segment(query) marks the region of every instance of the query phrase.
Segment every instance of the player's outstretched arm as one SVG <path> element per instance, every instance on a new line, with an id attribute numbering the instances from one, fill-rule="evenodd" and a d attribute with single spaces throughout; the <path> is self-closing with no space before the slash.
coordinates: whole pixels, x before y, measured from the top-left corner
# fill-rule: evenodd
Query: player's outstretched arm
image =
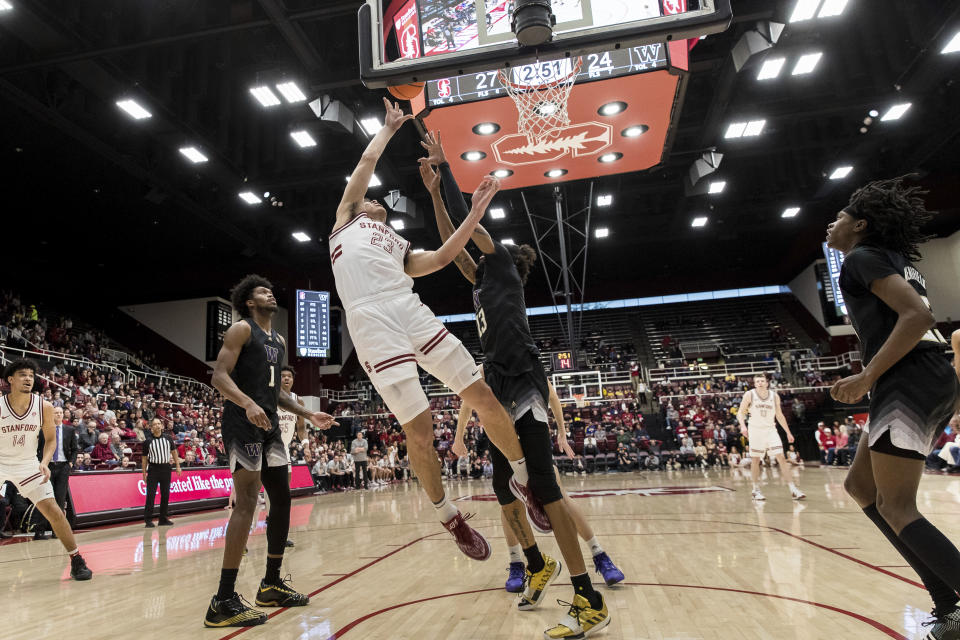
<path id="1" fill-rule="evenodd" d="M 439 232 L 443 243 L 455 232 L 455 228 L 448 214 L 440 192 L 440 177 L 430 164 L 426 163 L 421 160 L 420 171 L 424 183 L 431 195 Z M 462 249 L 454 260 L 455 265 L 464 277 L 472 284 L 476 282 L 476 264 L 466 249 Z"/>
<path id="2" fill-rule="evenodd" d="M 372 139 L 363 153 L 359 162 L 352 174 L 337 209 L 335 229 L 349 221 L 353 216 L 357 205 L 365 195 L 376 166 L 389 141 L 405 122 L 415 117 L 409 114 L 405 115 L 396 103 L 392 104 L 384 97 L 384 104 L 386 109 L 384 125 Z"/>
<path id="3" fill-rule="evenodd" d="M 405 272 L 412 277 L 418 277 L 437 271 L 452 262 L 465 246 L 476 226 L 485 214 L 490 202 L 495 194 L 499 189 L 499 181 L 489 176 L 483 179 L 474 194 L 473 205 L 468 217 L 453 234 L 444 243 L 437 251 L 406 255 Z"/>

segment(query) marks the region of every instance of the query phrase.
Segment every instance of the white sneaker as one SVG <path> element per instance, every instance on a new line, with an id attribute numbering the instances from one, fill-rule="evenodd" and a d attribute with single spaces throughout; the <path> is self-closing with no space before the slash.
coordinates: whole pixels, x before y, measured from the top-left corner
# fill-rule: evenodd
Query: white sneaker
<path id="1" fill-rule="evenodd" d="M 754 500 L 761 501 L 765 501 L 765 496 L 763 495 L 759 489 L 753 489 L 752 494 L 753 501 Z"/>
<path id="2" fill-rule="evenodd" d="M 801 500 L 806 497 L 804 493 L 798 488 L 796 488 L 791 491 L 791 497 L 795 500 Z"/>

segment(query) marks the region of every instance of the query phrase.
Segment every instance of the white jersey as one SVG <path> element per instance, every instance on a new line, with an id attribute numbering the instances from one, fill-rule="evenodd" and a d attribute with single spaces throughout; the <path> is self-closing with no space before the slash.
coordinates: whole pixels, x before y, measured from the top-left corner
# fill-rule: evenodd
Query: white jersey
<path id="1" fill-rule="evenodd" d="M 37 455 L 42 424 L 42 398 L 36 394 L 30 394 L 30 403 L 24 414 L 20 415 L 15 412 L 9 402 L 9 395 L 4 395 L 0 403 L 0 464 L 8 465 L 38 462 Z"/>
<path id="2" fill-rule="evenodd" d="M 749 416 L 748 428 L 752 430 L 759 428 L 771 429 L 776 430 L 775 416 L 776 414 L 776 403 L 775 405 L 776 392 L 768 389 L 767 399 L 762 399 L 756 389 L 751 389 L 748 393 L 752 394 L 750 406 L 748 410 Z"/>
<path id="3" fill-rule="evenodd" d="M 295 434 L 296 430 L 297 415 L 291 412 L 278 408 L 279 427 L 283 444 L 289 461 L 289 448 Z M 292 391 L 290 394 L 295 401 L 299 398 Z"/>
<path id="4" fill-rule="evenodd" d="M 361 213 L 331 234 L 329 241 L 332 265 L 338 294 L 347 311 L 360 304 L 381 298 L 384 294 L 399 293 L 412 293 L 413 279 L 404 272 L 404 261 L 411 243 L 400 236 L 388 225 L 371 220 L 365 213 Z"/>

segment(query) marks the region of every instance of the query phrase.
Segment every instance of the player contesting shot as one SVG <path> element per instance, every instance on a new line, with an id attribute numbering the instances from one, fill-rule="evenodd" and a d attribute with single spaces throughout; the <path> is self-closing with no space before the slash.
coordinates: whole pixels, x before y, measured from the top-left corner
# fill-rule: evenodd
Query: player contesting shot
<path id="1" fill-rule="evenodd" d="M 447 499 L 442 482 L 440 465 L 433 443 L 433 424 L 429 403 L 419 381 L 417 364 L 448 386 L 451 390 L 472 405 L 484 419 L 489 439 L 505 453 L 518 480 L 518 489 L 536 518 L 547 519 L 527 487 L 526 463 L 510 418 L 480 375 L 480 369 L 464 346 L 454 337 L 412 291 L 413 278 L 436 272 L 450 263 L 463 248 L 500 185 L 494 178 L 484 178 L 476 190 L 472 209 L 461 227 L 436 251 L 410 253 L 410 243 L 386 224 L 386 208 L 365 196 L 374 169 L 389 140 L 412 115 L 404 115 L 397 106 L 384 99 L 386 109 L 384 125 L 372 139 L 351 176 L 336 213 L 336 220 L 329 242 L 337 292 L 346 311 L 347 324 L 361 365 L 406 434 L 411 465 L 445 528 L 453 534 L 461 551 L 473 559 L 486 560 L 491 552 L 486 539 L 466 523 L 458 508 Z"/>
<path id="2" fill-rule="evenodd" d="M 227 527 L 219 589 L 211 600 L 204 622 L 207 627 L 250 626 L 265 623 L 267 615 L 251 607 L 234 589 L 249 533 L 261 483 L 271 500 L 266 533 L 267 541 L 266 572 L 257 592 L 256 605 L 270 607 L 305 606 L 309 597 L 292 590 L 287 579 L 281 579 L 280 570 L 289 530 L 291 504 L 288 474 L 288 460 L 279 426 L 278 407 L 309 420 L 320 429 L 327 429 L 335 423 L 329 414 L 306 410 L 282 387 L 280 379 L 286 348 L 285 341 L 271 325 L 278 308 L 270 282 L 258 275 L 247 275 L 231 292 L 232 305 L 242 318 L 227 330 L 214 369 L 212 384 L 225 397 L 222 432 L 234 484 L 236 501 Z"/>
<path id="3" fill-rule="evenodd" d="M 73 532 L 64 513 L 56 501 L 50 479 L 49 464 L 55 453 L 57 441 L 53 406 L 38 394 L 33 393 L 37 364 L 28 358 L 11 361 L 3 372 L 3 379 L 11 386 L 0 402 L 0 485 L 8 481 L 15 485 L 22 496 L 30 500 L 49 522 L 53 531 L 69 555 L 71 562 L 70 576 L 76 580 L 88 580 L 93 576 L 79 552 Z M 41 461 L 36 460 L 41 430 L 44 436 L 44 447 Z"/>
<path id="4" fill-rule="evenodd" d="M 904 186 L 902 178 L 872 182 L 857 190 L 827 229 L 827 245 L 845 254 L 839 281 L 849 315 L 861 343 L 863 371 L 839 380 L 830 391 L 834 399 L 849 404 L 858 402 L 869 392 L 869 419 L 845 483 L 845 489 L 920 577 L 934 602 L 934 623 L 925 638 L 931 640 L 960 639 L 960 609 L 957 605 L 960 588 L 960 550 L 917 510 L 916 497 L 924 466 L 924 460 L 960 402 L 960 381 L 943 354 L 946 342 L 937 330 L 928 298 L 925 279 L 912 263 L 920 260 L 919 245 L 927 239 L 920 230 L 933 215 L 925 209 L 922 189 Z"/>
<path id="5" fill-rule="evenodd" d="M 609 624 L 610 616 L 604 599 L 593 587 L 583 559 L 575 525 L 563 497 L 553 466 L 552 443 L 547 423 L 548 383 L 528 324 L 523 289 L 536 255 L 532 248 L 494 242 L 484 228 L 478 225 L 471 239 L 483 254 L 477 264 L 464 249 L 456 257 L 456 264 L 466 279 L 472 283 L 477 326 L 484 355 L 484 375 L 498 400 L 511 415 L 526 459 L 531 488 L 547 513 L 558 545 L 570 571 L 574 592 L 567 614 L 558 624 L 543 633 L 546 640 L 584 638 Z M 512 489 L 511 468 L 494 442 L 491 450 L 494 490 L 501 508 L 527 559 L 526 587 L 519 597 L 518 609 L 524 611 L 536 608 L 547 588 L 560 572 L 560 563 L 539 551 L 530 526 Z M 467 213 L 467 205 L 444 156 L 439 134 L 428 134 L 423 145 L 430 155 L 420 160 L 421 175 L 432 197 L 441 238 L 446 239 L 454 230 L 440 194 L 442 183 L 452 214 L 459 218 Z M 466 398 L 460 412 L 470 411 Z"/>

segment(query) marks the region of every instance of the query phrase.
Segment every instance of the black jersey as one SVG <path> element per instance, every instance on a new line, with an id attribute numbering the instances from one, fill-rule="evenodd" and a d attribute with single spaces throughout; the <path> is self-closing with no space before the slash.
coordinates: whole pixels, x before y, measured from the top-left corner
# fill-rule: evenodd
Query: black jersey
<path id="1" fill-rule="evenodd" d="M 478 266 L 476 282 L 472 291 L 478 329 L 484 354 L 484 366 L 491 368 L 503 375 L 513 376 L 530 371 L 539 357 L 539 352 L 532 337 L 527 319 L 522 282 L 510 251 L 501 243 L 494 242 L 495 253 L 485 255 L 482 263 Z"/>
<path id="2" fill-rule="evenodd" d="M 869 290 L 873 281 L 892 275 L 900 275 L 915 289 L 929 309 L 925 280 L 916 268 L 901 254 L 874 246 L 857 245 L 844 259 L 839 282 L 851 321 L 861 342 L 863 364 L 867 365 L 890 335 L 899 315 Z M 943 348 L 945 341 L 937 330 L 933 329 L 923 337 L 914 350 L 923 350 L 933 348 Z"/>
<path id="3" fill-rule="evenodd" d="M 250 325 L 251 335 L 243 347 L 233 370 L 230 375 L 240 390 L 262 408 L 276 429 L 279 422 L 277 410 L 280 385 L 280 368 L 284 360 L 285 348 L 276 331 L 272 330 L 270 335 L 266 334 L 252 319 L 248 318 L 244 320 Z M 225 400 L 225 415 L 242 416 L 246 420 L 245 411 L 229 400 Z"/>

